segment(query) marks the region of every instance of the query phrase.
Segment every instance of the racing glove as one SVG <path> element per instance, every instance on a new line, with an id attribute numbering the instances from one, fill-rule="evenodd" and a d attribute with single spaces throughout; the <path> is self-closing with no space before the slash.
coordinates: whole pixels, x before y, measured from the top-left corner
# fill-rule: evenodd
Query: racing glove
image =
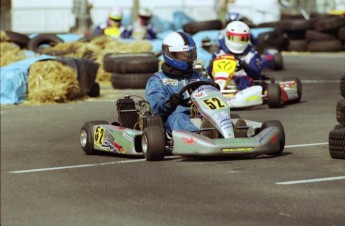
<path id="1" fill-rule="evenodd" d="M 236 58 L 238 67 L 238 70 L 243 69 L 246 71 L 246 70 L 248 67 L 248 65 L 246 61 L 244 60 L 242 60 L 238 58 Z"/>
<path id="2" fill-rule="evenodd" d="M 176 108 L 179 104 L 180 105 L 184 103 L 184 97 L 179 95 L 176 93 L 175 93 L 171 95 L 169 101 L 170 105 L 172 108 Z"/>

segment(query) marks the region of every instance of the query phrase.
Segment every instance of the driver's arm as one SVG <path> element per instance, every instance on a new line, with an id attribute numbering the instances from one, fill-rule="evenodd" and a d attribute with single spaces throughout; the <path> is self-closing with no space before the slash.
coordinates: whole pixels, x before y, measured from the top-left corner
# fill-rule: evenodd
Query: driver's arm
<path id="1" fill-rule="evenodd" d="M 171 107 L 169 103 L 170 95 L 164 88 L 164 86 L 159 78 L 158 78 L 154 76 L 150 77 L 146 85 L 146 97 L 150 105 L 152 113 L 162 115 L 169 115 L 176 109 L 172 107 Z"/>
<path id="2" fill-rule="evenodd" d="M 261 78 L 262 69 L 261 66 L 261 59 L 260 55 L 256 52 L 244 69 L 247 75 L 251 77 L 255 80 L 260 80 Z"/>

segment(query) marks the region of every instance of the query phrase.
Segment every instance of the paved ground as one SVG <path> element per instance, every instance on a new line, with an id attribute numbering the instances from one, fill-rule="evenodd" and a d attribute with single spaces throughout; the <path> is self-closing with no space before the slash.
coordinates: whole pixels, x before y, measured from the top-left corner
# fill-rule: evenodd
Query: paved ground
<path id="1" fill-rule="evenodd" d="M 299 77 L 303 84 L 303 95 L 301 103 L 286 106 L 280 109 L 269 109 L 266 105 L 251 109 L 234 111 L 243 117 L 257 121 L 276 119 L 280 120 L 284 126 L 286 134 L 286 146 L 282 155 L 277 157 L 265 156 L 253 159 L 237 159 L 197 160 L 172 157 L 160 162 L 147 162 L 140 158 L 128 158 L 107 154 L 88 156 L 84 154 L 79 144 L 79 130 L 85 121 L 103 119 L 109 121 L 116 121 L 115 99 L 126 93 L 143 95 L 143 90 L 113 90 L 110 86 L 102 87 L 102 98 L 62 104 L 31 106 L 1 106 L 1 226 L 76 225 L 259 225 L 344 225 L 345 188 L 345 160 L 337 160 L 330 158 L 328 148 L 328 133 L 336 125 L 335 106 L 340 97 L 339 84 L 340 77 L 345 74 L 344 68 L 345 54 L 328 54 L 298 55 L 290 54 L 285 56 L 285 71 L 271 72 L 278 81 L 284 77 Z"/>

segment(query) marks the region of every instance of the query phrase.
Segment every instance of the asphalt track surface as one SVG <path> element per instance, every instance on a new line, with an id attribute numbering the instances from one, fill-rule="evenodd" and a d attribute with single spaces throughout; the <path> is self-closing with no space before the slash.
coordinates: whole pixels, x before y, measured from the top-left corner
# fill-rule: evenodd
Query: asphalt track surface
<path id="1" fill-rule="evenodd" d="M 280 120 L 285 128 L 286 138 L 286 146 L 282 155 L 276 157 L 264 156 L 256 158 L 200 159 L 186 159 L 176 156 L 167 158 L 160 162 L 147 162 L 142 158 L 121 157 L 111 154 L 85 155 L 79 144 L 79 131 L 85 121 L 102 119 L 111 122 L 116 120 L 115 99 L 127 93 L 143 95 L 143 90 L 114 90 L 110 87 L 102 87 L 100 98 L 61 104 L 31 106 L 27 105 L 11 106 L 1 106 L 1 226 L 122 225 L 288 225 L 339 226 L 345 224 L 345 160 L 337 160 L 330 157 L 328 147 L 328 133 L 337 124 L 335 110 L 337 101 L 341 98 L 339 86 L 340 77 L 345 74 L 345 53 L 326 54 L 289 54 L 284 56 L 286 70 L 270 72 L 278 81 L 284 77 L 300 77 L 303 85 L 303 94 L 301 103 L 285 106 L 280 109 L 270 109 L 266 106 L 243 110 L 233 111 L 245 118 L 257 121 L 276 119 Z"/>

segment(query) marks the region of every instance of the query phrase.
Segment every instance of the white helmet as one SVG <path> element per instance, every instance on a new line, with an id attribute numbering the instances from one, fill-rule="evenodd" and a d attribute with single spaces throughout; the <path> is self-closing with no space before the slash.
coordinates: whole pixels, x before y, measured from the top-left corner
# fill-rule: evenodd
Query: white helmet
<path id="1" fill-rule="evenodd" d="M 109 18 L 110 19 L 116 21 L 121 21 L 122 17 L 122 10 L 120 8 L 116 7 L 115 7 L 113 8 L 112 8 L 108 16 Z"/>
<path id="2" fill-rule="evenodd" d="M 152 11 L 151 13 L 150 9 L 146 8 L 140 8 L 138 12 L 139 16 L 144 18 L 148 19 L 152 17 Z"/>
<path id="3" fill-rule="evenodd" d="M 248 25 L 243 22 L 239 21 L 234 21 L 230 23 L 226 26 L 225 33 L 225 43 L 229 50 L 234 53 L 239 54 L 243 53 L 243 52 L 247 47 L 249 43 L 250 35 L 250 29 Z"/>

